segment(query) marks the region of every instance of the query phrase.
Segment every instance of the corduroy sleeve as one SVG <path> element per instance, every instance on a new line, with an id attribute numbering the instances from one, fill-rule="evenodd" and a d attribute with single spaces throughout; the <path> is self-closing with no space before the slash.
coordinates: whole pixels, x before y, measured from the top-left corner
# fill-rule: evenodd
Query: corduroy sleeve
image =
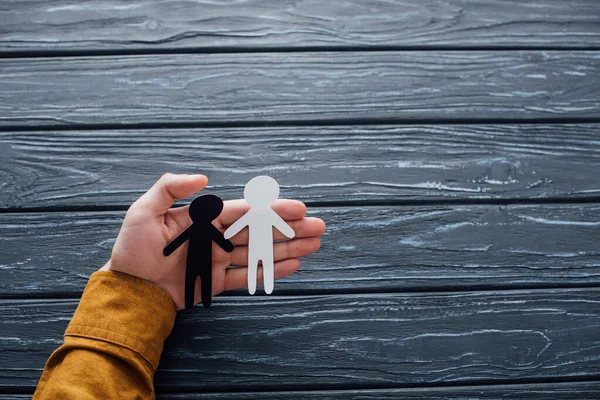
<path id="1" fill-rule="evenodd" d="M 91 276 L 77 309 L 65 332 L 63 345 L 51 355 L 44 369 L 33 399 L 148 399 L 154 398 L 153 376 L 159 362 L 164 342 L 172 330 L 176 313 L 176 306 L 168 294 L 150 282 L 122 273 L 110 271 L 98 271 Z"/>

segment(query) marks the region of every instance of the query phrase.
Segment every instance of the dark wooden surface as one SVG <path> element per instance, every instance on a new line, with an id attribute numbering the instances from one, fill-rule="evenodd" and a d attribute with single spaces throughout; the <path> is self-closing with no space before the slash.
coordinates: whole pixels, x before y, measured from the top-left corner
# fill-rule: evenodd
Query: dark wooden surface
<path id="1" fill-rule="evenodd" d="M 0 132 L 0 176 L 4 182 L 0 196 L 0 208 L 116 206 L 125 208 L 140 195 L 165 171 L 186 173 L 191 170 L 204 171 L 209 177 L 209 187 L 225 199 L 238 198 L 248 180 L 259 174 L 269 174 L 280 181 L 284 195 L 313 203 L 347 202 L 378 203 L 401 203 L 407 201 L 451 201 L 493 199 L 584 199 L 600 195 L 600 181 L 596 178 L 600 167 L 599 124 L 546 124 L 510 125 L 436 125 L 332 126 L 132 130 Z"/>
<path id="2" fill-rule="evenodd" d="M 511 385 L 491 385 L 448 387 L 403 388 L 389 389 L 339 390 L 286 391 L 232 392 L 200 392 L 188 394 L 179 394 L 159 393 L 156 399 L 163 400 L 218 399 L 235 400 L 242 399 L 253 400 L 258 397 L 271 400 L 276 399 L 290 399 L 294 400 L 319 399 L 331 400 L 350 399 L 401 399 L 440 400 L 444 399 L 459 400 L 469 399 L 474 400 L 510 399 L 517 400 L 527 399 L 534 400 L 559 399 L 571 398 L 575 395 L 578 400 L 597 400 L 600 386 L 597 382 L 525 384 Z M 15 400 L 30 399 L 32 395 L 6 394 L 0 394 L 0 400 Z"/>
<path id="3" fill-rule="evenodd" d="M 520 120 L 542 119 L 575 121 L 579 119 L 600 118 L 600 53 L 593 51 L 439 51 L 389 52 L 327 52 L 227 54 L 189 54 L 85 57 L 22 59 L 0 59 L 0 126 L 79 126 L 89 124 L 220 124 L 280 122 L 387 120 L 404 121 L 448 121 L 513 119 Z"/>
<path id="4" fill-rule="evenodd" d="M 218 299 L 210 310 L 197 309 L 179 315 L 173 333 L 167 341 L 155 384 L 162 391 L 189 389 L 216 391 L 314 389 L 317 381 L 321 387 L 354 389 L 366 386 L 415 385 L 431 382 L 439 383 L 478 382 L 584 377 L 594 371 L 600 361 L 600 289 L 497 291 L 399 294 L 359 294 L 355 295 L 236 297 Z M 11 337 L 0 339 L 5 361 L 0 370 L 0 387 L 33 387 L 49 354 L 61 342 L 63 332 L 76 305 L 76 300 L 42 300 L 0 301 L 2 332 L 11 332 Z"/>
<path id="5" fill-rule="evenodd" d="M 600 285 L 600 206 L 593 204 L 566 204 L 562 205 L 512 205 L 508 206 L 482 205 L 398 206 L 315 208 L 310 210 L 310 215 L 322 217 L 329 225 L 319 252 L 305 259 L 302 270 L 276 284 L 275 293 L 303 293 L 424 290 L 472 288 L 487 288 L 560 285 Z M 89 275 L 108 260 L 125 212 L 53 212 L 49 213 L 0 213 L 0 293 L 4 296 L 79 296 Z"/>
<path id="6" fill-rule="evenodd" d="M 57 347 L 89 275 L 107 261 L 126 208 L 164 172 L 204 172 L 211 178 L 208 191 L 229 199 L 240 197 L 247 180 L 263 173 L 280 180 L 282 197 L 306 200 L 310 212 L 329 224 L 319 252 L 303 260 L 301 271 L 276 284 L 274 296 L 248 296 L 240 290 L 217 297 L 211 310 L 199 308 L 180 314 L 155 379 L 160 398 L 372 399 L 383 398 L 434 399 L 600 399 L 600 1 L 560 1 L 443 0 L 409 1 L 142 1 L 8 0 L 0 3 L 0 400 L 30 398 L 48 355 Z"/>
<path id="7" fill-rule="evenodd" d="M 171 0 L 94 1 L 64 0 L 50 2 L 43 0 L 3 0 L 0 10 L 0 47 L 4 52 L 95 51 L 149 51 L 178 49 L 222 51 L 226 49 L 298 49 L 320 47 L 350 48 L 357 47 L 447 47 L 476 48 L 485 47 L 554 48 L 598 48 L 600 40 L 600 5 L 594 0 L 563 1 L 543 0 L 526 1 L 480 0 L 423 0 L 331 1 L 255 0 L 235 1 Z"/>

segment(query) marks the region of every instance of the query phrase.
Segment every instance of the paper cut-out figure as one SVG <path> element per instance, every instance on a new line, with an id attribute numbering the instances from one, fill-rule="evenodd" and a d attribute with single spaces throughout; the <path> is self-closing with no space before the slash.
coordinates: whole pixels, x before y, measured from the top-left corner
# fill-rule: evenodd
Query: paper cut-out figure
<path id="1" fill-rule="evenodd" d="M 224 236 L 227 239 L 231 238 L 245 227 L 249 226 L 248 261 L 248 287 L 250 295 L 256 292 L 258 262 L 262 260 L 264 286 L 265 292 L 271 295 L 274 285 L 273 226 L 287 237 L 292 238 L 296 235 L 294 230 L 278 215 L 269 206 L 276 201 L 279 195 L 279 185 L 274 179 L 268 176 L 259 176 L 250 180 L 245 186 L 244 195 L 245 200 L 252 208 L 225 231 Z"/>
<path id="2" fill-rule="evenodd" d="M 223 201 L 215 195 L 204 195 L 194 199 L 189 206 L 189 215 L 193 222 L 189 227 L 164 248 L 163 255 L 168 256 L 189 239 L 186 264 L 185 287 L 185 308 L 193 308 L 196 278 L 200 275 L 202 304 L 206 307 L 210 307 L 212 295 L 212 241 L 216 242 L 224 251 L 229 252 L 233 251 L 233 245 L 230 241 L 225 239 L 221 233 L 211 222 L 220 215 L 223 208 Z"/>

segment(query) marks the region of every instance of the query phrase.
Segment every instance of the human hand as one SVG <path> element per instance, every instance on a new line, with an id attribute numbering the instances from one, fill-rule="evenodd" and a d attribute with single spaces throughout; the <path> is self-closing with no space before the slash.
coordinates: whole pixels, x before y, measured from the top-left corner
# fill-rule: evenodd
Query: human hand
<path id="1" fill-rule="evenodd" d="M 127 212 L 114 246 L 110 261 L 101 269 L 123 272 L 154 283 L 170 295 L 179 310 L 184 308 L 184 288 L 187 250 L 187 242 L 168 257 L 163 256 L 163 248 L 188 227 L 192 222 L 188 213 L 189 206 L 170 209 L 175 200 L 187 197 L 203 189 L 209 181 L 204 175 L 183 175 L 165 174 L 143 195 L 131 206 Z M 300 201 L 279 199 L 272 205 L 272 209 L 286 221 L 294 230 L 296 234 L 295 239 L 274 243 L 275 279 L 281 279 L 297 271 L 301 264 L 298 258 L 316 252 L 320 246 L 320 237 L 325 231 L 325 223 L 319 218 L 305 218 L 306 206 Z M 212 247 L 212 296 L 216 295 L 224 291 L 244 288 L 247 284 L 248 234 L 247 228 L 233 238 L 234 249 L 231 253 L 227 253 L 214 243 Z M 223 210 L 219 217 L 212 222 L 222 233 L 234 222 L 247 212 L 249 207 L 244 200 L 225 201 Z M 195 304 L 201 300 L 199 277 L 196 282 Z M 275 231 L 274 240 L 286 239 L 281 233 Z M 262 267 L 258 271 L 259 284 L 262 284 Z M 227 268 L 231 265 L 247 268 Z"/>

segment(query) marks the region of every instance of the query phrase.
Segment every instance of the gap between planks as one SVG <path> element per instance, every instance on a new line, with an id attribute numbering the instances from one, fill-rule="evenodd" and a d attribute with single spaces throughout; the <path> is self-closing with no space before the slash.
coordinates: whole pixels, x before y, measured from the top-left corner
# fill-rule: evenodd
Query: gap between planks
<path id="1" fill-rule="evenodd" d="M 316 127 L 370 125 L 476 125 L 489 124 L 500 125 L 521 124 L 525 125 L 548 124 L 564 125 L 569 124 L 600 123 L 600 117 L 552 117 L 548 118 L 484 118 L 478 119 L 470 118 L 440 119 L 418 118 L 413 119 L 393 118 L 343 118 L 316 120 L 270 120 L 219 122 L 164 122 L 142 123 L 102 123 L 55 125 L 0 125 L 0 132 L 10 132 L 73 131 L 85 130 L 94 131 L 117 130 L 146 130 L 167 129 L 180 130 L 210 128 L 297 127 Z"/>
<path id="2" fill-rule="evenodd" d="M 291 289 L 279 290 L 277 295 L 267 295 L 260 291 L 251 296 L 253 298 L 279 298 L 337 296 L 354 297 L 362 297 L 366 295 L 392 295 L 396 294 L 412 296 L 418 296 L 430 294 L 459 294 L 468 293 L 472 294 L 485 293 L 498 293 L 510 294 L 524 291 L 533 292 L 550 290 L 568 292 L 579 292 L 591 289 L 600 288 L 600 283 L 592 282 L 590 283 L 565 283 L 553 284 L 541 283 L 537 284 L 483 285 L 440 287 L 422 287 L 384 288 L 360 288 L 356 290 L 341 289 L 337 288 L 331 289 Z M 81 293 L 60 292 L 54 293 L 30 293 L 21 295 L 0 293 L 0 302 L 9 302 L 13 300 L 51 301 L 56 300 L 77 300 L 81 299 Z M 250 297 L 243 289 L 221 293 L 215 297 L 221 299 L 245 297 Z"/>
<path id="3" fill-rule="evenodd" d="M 378 207 L 387 206 L 400 207 L 429 206 L 477 205 L 490 205 L 494 206 L 523 205 L 566 204 L 595 204 L 600 203 L 600 196 L 570 197 L 565 196 L 561 197 L 533 198 L 493 198 L 489 199 L 485 198 L 446 199 L 440 200 L 435 199 L 429 200 L 400 200 L 392 201 L 388 200 L 378 201 L 374 200 L 360 201 L 326 201 L 318 202 L 304 201 L 307 207 L 332 208 L 359 207 Z M 82 206 L 61 206 L 39 207 L 18 207 L 0 208 L 0 214 L 17 213 L 41 213 L 64 212 L 98 212 L 127 211 L 130 205 L 122 205 L 108 204 L 106 205 Z M 173 208 L 181 207 L 188 204 L 176 203 Z M 206 189 L 211 190 L 210 185 Z"/>
<path id="4" fill-rule="evenodd" d="M 600 51 L 600 46 L 562 46 L 558 45 L 548 46 L 497 46 L 492 45 L 484 46 L 448 46 L 440 45 L 384 46 L 319 46 L 291 47 L 237 47 L 203 48 L 194 47 L 184 48 L 158 48 L 152 49 L 142 48 L 120 49 L 59 50 L 33 50 L 11 51 L 0 51 L 0 59 L 70 57 L 91 57 L 142 55 L 153 55 L 204 54 L 235 54 L 258 53 L 267 54 L 290 53 L 347 52 L 411 52 L 434 51 L 457 52 L 512 51 Z"/>
<path id="5" fill-rule="evenodd" d="M 450 382 L 429 382 L 405 384 L 379 384 L 375 385 L 369 384 L 333 384 L 319 385 L 318 391 L 357 390 L 411 389 L 466 387 L 475 387 L 480 388 L 487 387 L 532 384 L 539 384 L 589 382 L 600 382 L 600 374 L 594 374 L 581 377 L 532 378 L 522 379 L 503 379 Z M 163 386 L 163 392 L 180 393 L 190 393 L 194 392 L 199 393 L 241 393 L 245 392 L 254 393 L 259 393 L 267 391 L 302 392 L 312 390 L 306 387 L 289 385 L 290 386 L 277 386 L 272 388 L 262 385 L 254 387 L 242 388 L 239 389 L 224 387 L 219 390 L 210 389 L 210 391 L 204 392 L 197 389 L 187 390 L 184 388 L 170 388 Z"/>
<path id="6" fill-rule="evenodd" d="M 361 384 L 338 384 L 321 385 L 317 388 L 310 388 L 294 386 L 279 386 L 271 390 L 263 385 L 255 387 L 235 388 L 225 387 L 221 390 L 212 388 L 205 391 L 197 388 L 173 387 L 164 387 L 156 393 L 161 397 L 180 394 L 221 394 L 278 392 L 297 393 L 303 392 L 326 395 L 332 392 L 375 391 L 381 391 L 397 389 L 426 389 L 461 388 L 466 390 L 471 389 L 503 389 L 507 390 L 514 386 L 519 387 L 526 385 L 539 385 L 540 389 L 544 389 L 545 385 L 551 384 L 566 385 L 581 383 L 600 383 L 600 373 L 581 377 L 532 378 L 524 379 L 484 380 L 452 382 L 428 382 L 403 385 L 393 384 L 381 384 L 377 385 Z M 26 387 L 8 387 L 0 386 L 0 400 L 2 395 L 32 395 L 34 388 Z"/>

